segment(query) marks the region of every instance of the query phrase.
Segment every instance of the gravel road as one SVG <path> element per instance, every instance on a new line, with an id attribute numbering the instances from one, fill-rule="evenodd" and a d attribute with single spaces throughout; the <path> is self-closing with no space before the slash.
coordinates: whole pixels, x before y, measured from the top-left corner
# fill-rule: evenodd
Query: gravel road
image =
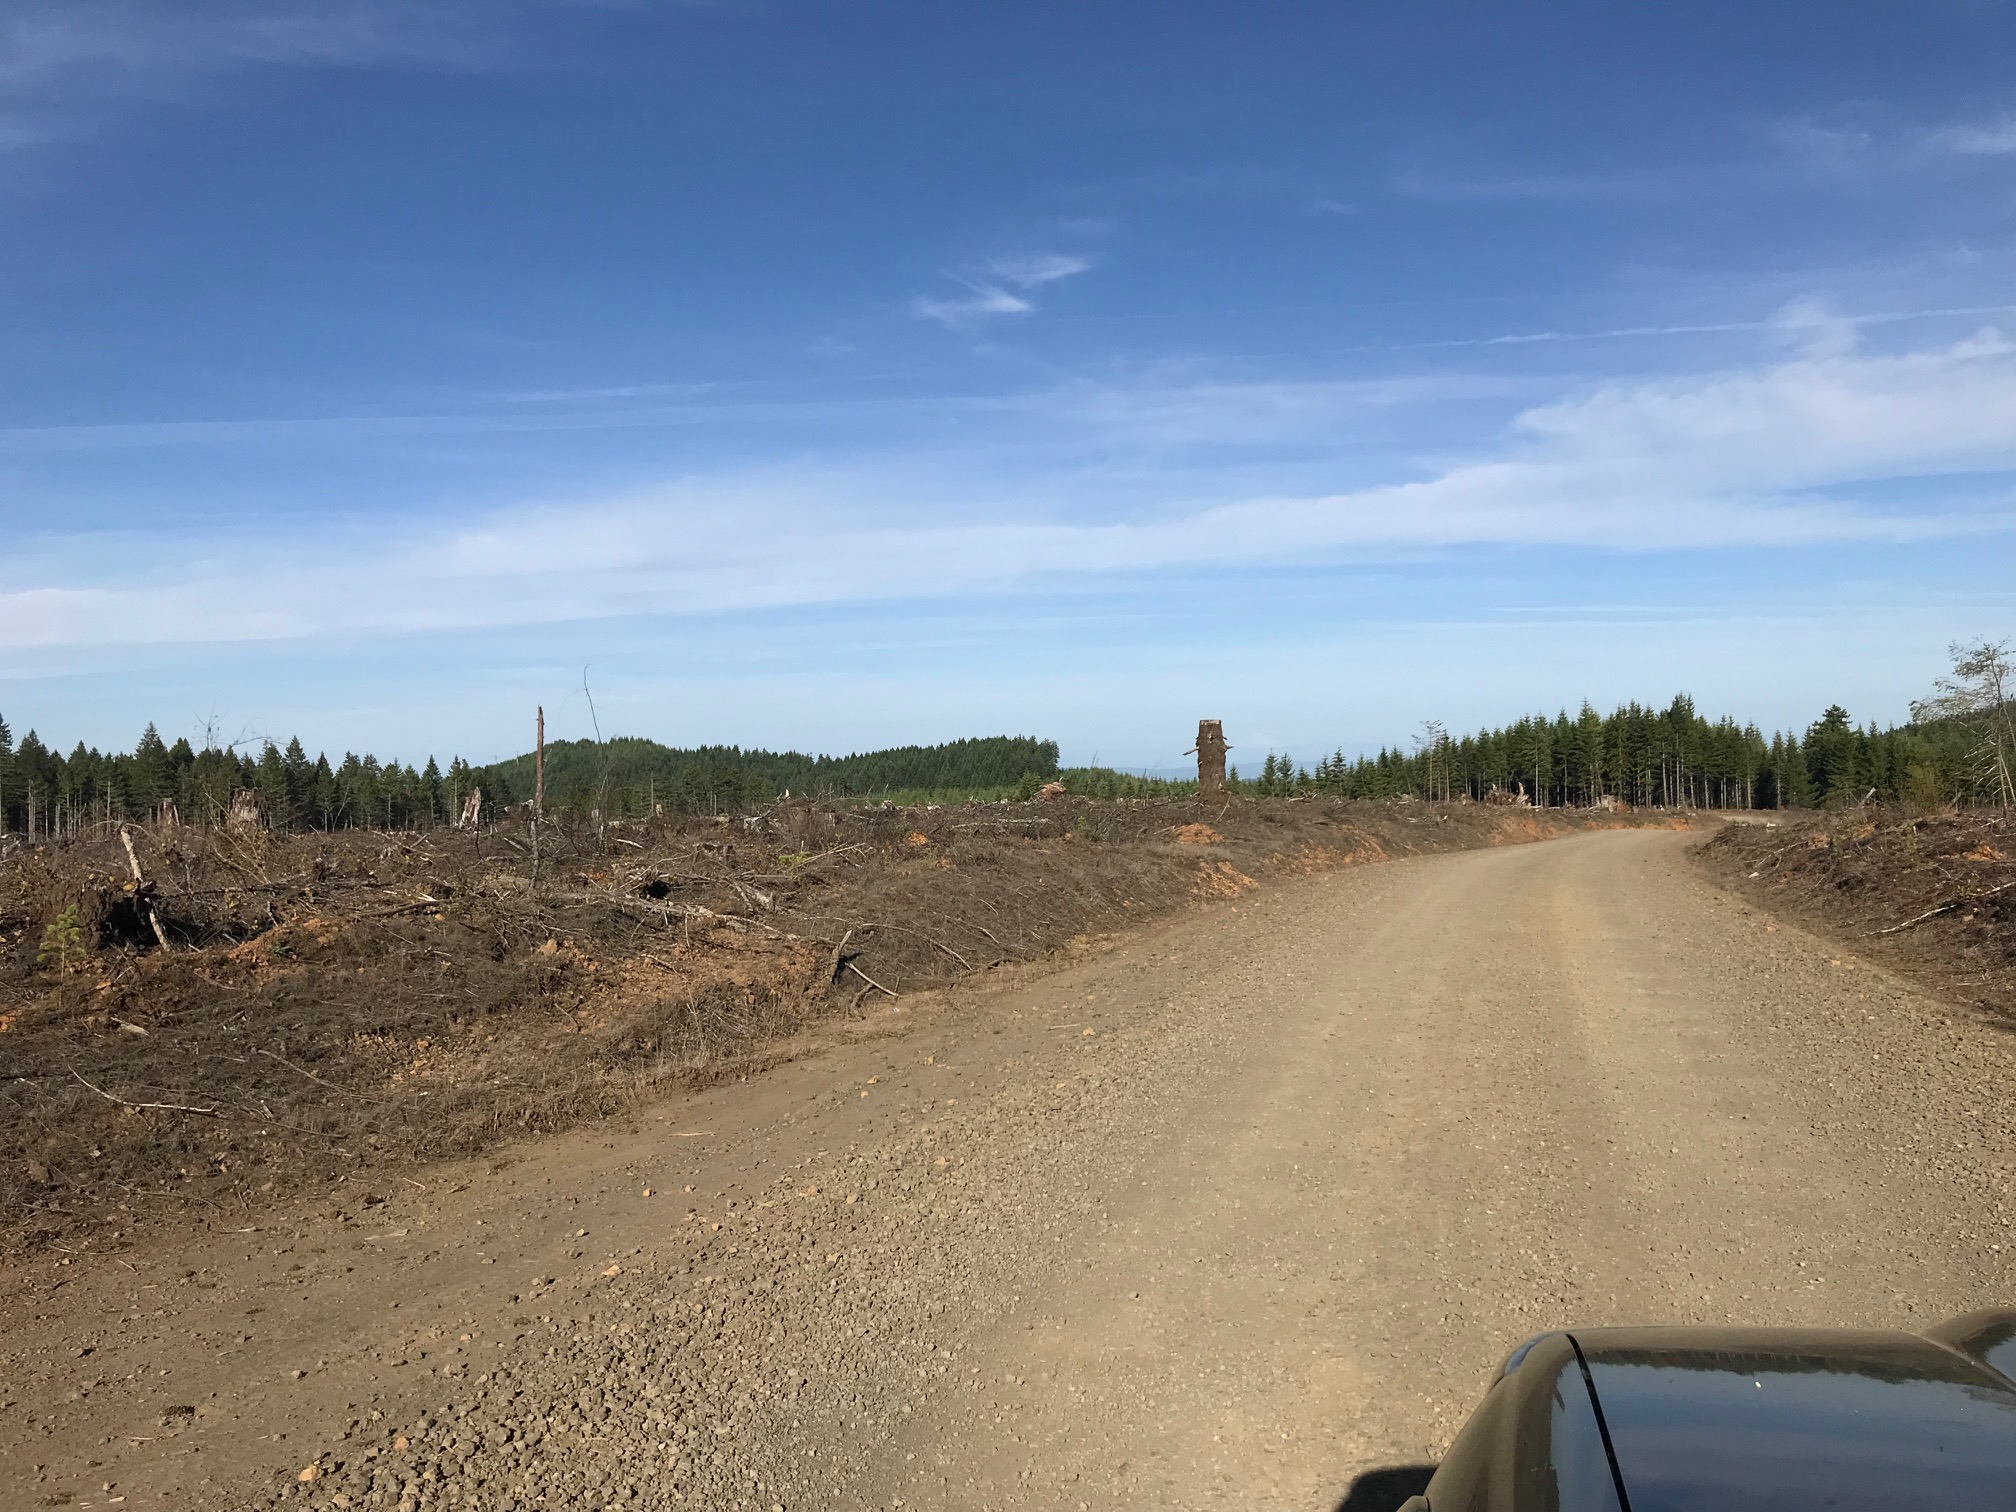
<path id="1" fill-rule="evenodd" d="M 1433 1461 L 1510 1342 L 1556 1324 L 1726 1321 L 1914 1326 L 2016 1296 L 2010 1211 L 2016 1042 L 1708 884 L 1675 833 L 1624 831 L 1356 869 L 1281 886 L 1094 949 L 1060 969 L 900 1008 L 743 1083 L 660 1104 L 633 1120 L 383 1188 L 350 1187 L 194 1242 L 14 1270 L 0 1349 L 0 1506 L 455 1508 L 1337 1508 L 1365 1471 Z"/>

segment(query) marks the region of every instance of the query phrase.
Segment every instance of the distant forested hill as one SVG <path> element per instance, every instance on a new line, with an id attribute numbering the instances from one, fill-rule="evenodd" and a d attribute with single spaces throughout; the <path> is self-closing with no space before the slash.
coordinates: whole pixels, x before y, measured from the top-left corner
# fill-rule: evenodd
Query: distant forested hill
<path id="1" fill-rule="evenodd" d="M 1047 780 L 1057 774 L 1058 743 L 1026 737 L 997 736 L 961 740 L 934 746 L 909 746 L 836 757 L 720 746 L 683 749 L 640 738 L 620 737 L 601 743 L 585 740 L 552 743 L 546 749 L 546 799 L 549 806 L 599 810 L 610 816 L 647 813 L 654 803 L 687 811 L 732 810 L 754 802 L 768 802 L 786 791 L 799 796 L 867 797 L 889 792 L 968 791 L 1010 787 L 1027 775 Z M 492 802 L 513 802 L 532 796 L 534 757 L 529 753 L 470 773 Z"/>

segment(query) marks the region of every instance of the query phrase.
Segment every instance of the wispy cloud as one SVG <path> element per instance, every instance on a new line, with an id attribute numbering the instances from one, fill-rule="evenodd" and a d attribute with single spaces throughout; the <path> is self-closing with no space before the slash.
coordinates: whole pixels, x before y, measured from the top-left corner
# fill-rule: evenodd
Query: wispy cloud
<path id="1" fill-rule="evenodd" d="M 1527 407 L 1487 449 L 1398 481 L 1349 483 L 1328 491 L 1244 493 L 1188 461 L 1161 474 L 1158 496 L 1117 509 L 1103 477 L 1065 466 L 1005 481 L 957 460 L 812 459 L 784 469 L 698 475 L 616 498 L 527 505 L 347 547 L 324 520 L 315 548 L 278 530 L 251 552 L 236 538 L 106 553 L 79 541 L 53 543 L 41 559 L 17 551 L 0 572 L 0 646 L 18 649 L 405 633 L 827 603 L 984 595 L 1050 582 L 1339 561 L 1380 553 L 1516 545 L 1649 551 L 1897 541 L 2016 528 L 2016 499 L 1914 510 L 1881 503 L 1883 480 L 2016 468 L 2016 346 L 1993 329 L 1945 346 L 1882 355 L 1847 348 L 1840 334 L 1796 312 L 1787 322 L 1804 347 L 1781 361 L 1689 377 L 1607 384 Z M 1189 403 L 1088 396 L 1082 424 L 1124 446 L 1142 426 L 1161 433 L 1243 400 L 1224 387 Z M 1332 407 L 1277 390 L 1245 404 L 1273 440 L 1334 430 Z M 180 567 L 94 571 L 74 564 L 144 562 Z"/>
<path id="2" fill-rule="evenodd" d="M 1037 309 L 1027 292 L 1090 270 L 1092 260 L 1076 254 L 1036 253 L 990 259 L 979 274 L 953 275 L 968 293 L 950 297 L 920 296 L 911 301 L 914 315 L 957 327 L 991 316 L 1028 314 Z"/>
<path id="3" fill-rule="evenodd" d="M 1637 325 L 1576 330 L 1545 330 L 1365 346 L 1349 349 L 1356 351 L 1396 351 L 1504 347 L 1566 343 L 1591 343 L 1691 336 L 1754 333 L 1788 333 L 1825 319 L 1832 324 L 1857 328 L 1923 321 L 2003 315 L 2016 312 L 2016 303 L 1928 307 L 1915 309 L 1835 313 L 1812 301 L 1796 301 L 1768 317 L 1738 320 Z"/>
<path id="4" fill-rule="evenodd" d="M 598 386 L 511 391 L 496 395 L 499 400 L 512 404 L 583 404 L 635 400 L 671 400 L 700 398 L 716 391 L 721 385 L 705 382 L 641 382 Z"/>
<path id="5" fill-rule="evenodd" d="M 313 5 L 279 0 L 180 0 L 169 6 L 141 0 L 13 0 L 0 15 L 0 149 L 49 142 L 121 103 L 180 99 L 231 73 L 274 67 L 416 67 L 473 70 L 499 66 L 512 57 L 525 15 L 568 0 L 498 0 L 497 4 L 474 8 L 441 0 L 318 0 Z"/>
<path id="6" fill-rule="evenodd" d="M 1963 155 L 1982 156 L 2016 154 L 2016 113 L 2003 116 L 1999 122 L 1987 125 L 1955 125 L 1942 128 L 1929 134 L 1932 144 L 1947 151 Z"/>
<path id="7" fill-rule="evenodd" d="M 2016 153 L 2016 113 L 1992 122 L 1912 128 L 1852 111 L 1839 118 L 1787 117 L 1756 123 L 1750 134 L 1725 143 L 1719 153 L 1680 160 L 1649 161 L 1621 167 L 1571 163 L 1552 168 L 1469 166 L 1422 159 L 1399 167 L 1390 183 L 1398 195 L 1434 201 L 1489 203 L 1530 201 L 1689 202 L 1780 190 L 1789 182 L 1819 185 L 1854 183 L 1871 176 L 1921 173 L 1929 155 L 1995 155 Z"/>
<path id="8" fill-rule="evenodd" d="M 990 261 L 989 268 L 998 279 L 1026 289 L 1054 282 L 1087 271 L 1092 265 L 1088 258 L 1069 254 L 1042 253 L 1023 256 L 997 258 Z"/>
<path id="9" fill-rule="evenodd" d="M 1556 173 L 1489 173 L 1445 172 L 1422 166 L 1410 166 L 1397 171 L 1390 182 L 1394 192 L 1405 197 L 1434 201 L 1467 202 L 1628 199 L 1663 198 L 1685 186 L 1674 181 L 1689 176 L 1668 171 L 1639 170 L 1627 172 L 1567 171 Z"/>
<path id="10" fill-rule="evenodd" d="M 997 286 L 962 280 L 970 291 L 967 295 L 954 297 L 917 296 L 912 302 L 912 312 L 921 318 L 936 320 L 951 326 L 958 326 L 986 316 L 1030 313 L 1036 308 L 1030 301 Z"/>
<path id="11" fill-rule="evenodd" d="M 470 396 L 471 407 L 428 412 L 116 421 L 0 428 L 0 459 L 59 454 L 100 455 L 151 448 L 212 449 L 371 444 L 431 437 L 520 435 L 580 431 L 703 428 L 719 433 L 783 422 L 900 434 L 955 419 L 962 427 L 1031 425 L 1070 442 L 1159 450 L 1183 446 L 1306 446 L 1349 439 L 1363 424 L 1385 425 L 1402 408 L 1530 399 L 1556 378 L 1458 369 L 1375 377 L 1231 380 L 1202 375 L 1184 364 L 1161 364 L 1010 393 L 945 389 L 924 394 L 804 393 L 800 382 L 751 379 L 639 382 L 500 391 Z M 1338 348 L 1344 356 L 1660 340 L 1693 336 L 1765 335 L 1782 349 L 1811 357 L 1850 353 L 1868 331 L 1890 325 L 2016 316 L 2016 303 L 1842 312 L 1819 300 L 1796 300 L 1768 316 L 1734 320 L 1519 332 Z"/>
<path id="12" fill-rule="evenodd" d="M 1812 167 L 1839 170 L 1860 163 L 1879 145 L 1876 135 L 1861 124 L 1830 123 L 1802 117 L 1776 122 L 1770 133 L 1780 149 L 1794 159 Z"/>
<path id="13" fill-rule="evenodd" d="M 389 63 L 477 63 L 496 56 L 498 32 L 464 8 L 440 3 L 396 3 L 392 0 L 337 0 L 312 6 L 257 0 L 190 0 L 168 7 L 114 0 L 18 0 L 0 20 L 0 90 L 13 97 L 43 97 L 75 89 L 97 92 L 163 75 L 211 72 L 256 65 L 352 65 Z"/>

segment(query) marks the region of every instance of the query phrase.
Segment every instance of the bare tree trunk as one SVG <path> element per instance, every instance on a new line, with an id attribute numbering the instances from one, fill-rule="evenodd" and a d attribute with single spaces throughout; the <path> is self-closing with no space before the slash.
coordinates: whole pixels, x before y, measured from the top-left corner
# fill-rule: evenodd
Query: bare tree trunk
<path id="1" fill-rule="evenodd" d="M 1229 749 L 1222 732 L 1222 722 L 1217 720 L 1200 720 L 1195 744 L 1191 750 L 1197 755 L 1199 798 L 1222 796 L 1226 787 L 1226 754 Z"/>
<path id="2" fill-rule="evenodd" d="M 535 789 L 532 813 L 531 883 L 533 892 L 537 894 L 540 859 L 540 827 L 543 810 L 543 777 L 544 719 L 543 706 L 537 706 L 535 734 Z"/>

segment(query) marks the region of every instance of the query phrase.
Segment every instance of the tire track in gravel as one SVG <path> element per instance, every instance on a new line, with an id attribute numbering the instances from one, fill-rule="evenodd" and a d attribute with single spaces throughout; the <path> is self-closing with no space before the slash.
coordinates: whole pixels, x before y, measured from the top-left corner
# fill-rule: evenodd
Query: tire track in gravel
<path id="1" fill-rule="evenodd" d="M 61 1326 L 20 1333 L 0 1363 L 32 1369 L 37 1409 L 89 1369 L 105 1381 L 56 1429 L 19 1399 L 0 1419 L 0 1465 L 76 1505 L 268 1507 L 1331 1508 L 1361 1470 L 1439 1453 L 1498 1355 L 1521 1335 L 1566 1322 L 1732 1321 L 1915 1324 L 2010 1296 L 2011 1041 L 1707 885 L 1674 834 L 1624 831 L 1337 873 L 1151 931 L 1037 981 L 920 1010 L 904 1028 L 672 1106 L 635 1128 L 557 1141 L 449 1202 L 389 1204 L 381 1226 L 418 1225 L 442 1273 L 353 1251 L 356 1274 L 304 1289 L 275 1330 L 326 1363 L 297 1383 L 254 1343 L 238 1358 L 175 1367 L 221 1387 L 190 1421 L 141 1446 L 89 1442 L 108 1423 L 149 1421 L 165 1396 L 143 1369 L 178 1331 L 214 1324 L 227 1304 L 190 1302 L 171 1322 L 100 1333 L 94 1360 L 64 1360 Z M 279 1255 L 240 1259 L 209 1255 L 233 1304 Z M 101 1275 L 78 1281 L 77 1311 L 133 1282 Z M 288 1234 L 298 1253 L 323 1231 L 305 1220 Z"/>

